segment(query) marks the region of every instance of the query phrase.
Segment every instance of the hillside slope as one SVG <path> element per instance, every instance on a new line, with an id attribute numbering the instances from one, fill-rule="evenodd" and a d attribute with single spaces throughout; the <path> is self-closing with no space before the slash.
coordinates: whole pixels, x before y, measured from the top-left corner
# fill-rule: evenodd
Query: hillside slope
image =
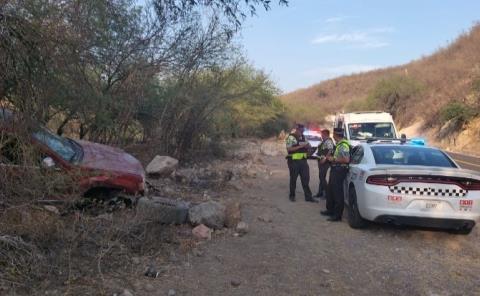
<path id="1" fill-rule="evenodd" d="M 340 77 L 322 82 L 307 88 L 302 89 L 283 95 L 281 99 L 292 111 L 292 119 L 300 121 L 322 121 L 322 116 L 345 110 L 354 110 L 363 104 L 372 94 L 381 82 L 396 77 L 405 77 L 421 86 L 421 91 L 412 94 L 401 102 L 403 108 L 392 111 L 397 122 L 403 128 L 421 123 L 420 128 L 415 130 L 424 135 L 429 135 L 432 140 L 445 147 L 455 145 L 458 150 L 465 150 L 468 140 L 455 141 L 457 138 L 464 139 L 477 135 L 480 107 L 480 24 L 477 24 L 468 32 L 460 36 L 448 46 L 440 49 L 435 53 L 403 65 Z M 377 103 L 373 104 L 370 100 L 370 108 L 389 110 L 384 104 Z M 469 113 L 465 116 L 457 112 Z M 468 137 L 460 136 L 466 132 Z M 452 102 L 459 103 L 452 107 Z M 454 119 L 452 124 L 448 119 Z"/>
<path id="2" fill-rule="evenodd" d="M 434 55 L 421 58 L 404 65 L 355 74 L 325 81 L 304 89 L 300 89 L 282 96 L 282 100 L 292 111 L 292 119 L 303 121 L 322 121 L 323 115 L 350 109 L 358 102 L 366 98 L 380 81 L 393 76 L 406 76 L 422 85 L 422 92 L 413 98 L 409 99 L 405 107 L 404 114 L 396 114 L 402 126 L 406 126 L 424 118 L 427 128 L 431 128 L 441 123 L 433 119 L 439 116 L 441 109 L 450 102 L 454 100 L 464 102 L 474 99 L 472 92 L 474 84 L 480 82 L 480 25 L 475 25 L 470 31 L 462 35 L 447 47 L 439 49 Z M 385 109 L 384 106 L 375 106 L 379 109 Z"/>

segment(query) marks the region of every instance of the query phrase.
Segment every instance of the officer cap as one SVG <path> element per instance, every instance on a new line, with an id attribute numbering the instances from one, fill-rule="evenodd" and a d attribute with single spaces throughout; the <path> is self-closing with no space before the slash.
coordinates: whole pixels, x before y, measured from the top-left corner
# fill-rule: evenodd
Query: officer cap
<path id="1" fill-rule="evenodd" d="M 296 128 L 299 129 L 303 129 L 306 127 L 302 124 L 298 123 L 297 125 L 296 123 Z"/>
<path id="2" fill-rule="evenodd" d="M 342 137 L 344 136 L 344 129 L 342 128 L 334 128 L 334 134 Z"/>

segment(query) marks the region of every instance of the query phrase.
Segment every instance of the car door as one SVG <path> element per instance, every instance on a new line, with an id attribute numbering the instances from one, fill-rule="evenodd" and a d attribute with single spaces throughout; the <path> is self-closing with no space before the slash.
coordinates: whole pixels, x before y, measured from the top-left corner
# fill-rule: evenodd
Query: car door
<path id="1" fill-rule="evenodd" d="M 2 192 L 5 196 L 7 198 L 24 195 L 24 191 L 28 188 L 32 180 L 28 174 L 28 169 L 23 165 L 25 161 L 25 155 L 23 148 L 22 141 L 14 135 L 6 132 L 0 132 L 0 187 L 2 188 Z"/>
<path id="2" fill-rule="evenodd" d="M 67 176 L 49 155 L 31 142 L 20 137 L 12 133 L 0 132 L 0 188 L 2 188 L 2 194 L 10 198 L 49 198 L 59 192 L 65 191 L 64 187 L 71 186 L 64 181 Z"/>
<path id="3" fill-rule="evenodd" d="M 364 156 L 364 148 L 360 145 L 353 147 L 352 156 L 350 163 L 349 170 L 347 174 L 346 181 L 344 184 L 344 193 L 345 191 L 344 198 L 345 201 L 348 205 L 348 197 L 350 184 L 354 184 L 355 185 L 361 179 L 362 171 L 359 165 L 361 163 Z"/>

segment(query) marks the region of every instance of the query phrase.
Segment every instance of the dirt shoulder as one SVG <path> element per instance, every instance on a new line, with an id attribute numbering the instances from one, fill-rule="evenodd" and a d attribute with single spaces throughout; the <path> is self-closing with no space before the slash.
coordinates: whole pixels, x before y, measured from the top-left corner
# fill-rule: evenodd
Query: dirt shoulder
<path id="1" fill-rule="evenodd" d="M 368 229 L 359 231 L 349 228 L 346 222 L 338 223 L 327 222 L 319 213 L 325 203 L 315 204 L 307 203 L 298 198 L 295 204 L 287 200 L 287 167 L 282 157 L 268 157 L 264 159 L 271 173 L 270 177 L 246 180 L 241 183 L 242 191 L 233 191 L 228 193 L 242 200 L 244 220 L 250 225 L 250 232 L 242 237 L 235 237 L 227 233 L 197 247 L 201 256 L 186 255 L 185 262 L 172 273 L 153 281 L 156 291 L 147 295 L 165 295 L 169 289 L 174 289 L 177 295 L 480 295 L 480 252 L 478 248 L 480 241 L 480 234 L 478 226 L 468 237 L 444 232 L 414 229 L 401 229 L 372 224 Z M 315 164 L 311 162 L 312 176 L 316 176 Z M 313 179 L 313 188 L 319 184 Z M 271 223 L 263 221 L 271 219 Z M 298 197 L 303 195 L 298 191 Z"/>
<path id="2" fill-rule="evenodd" d="M 33 289 L 28 282 L 9 283 L 18 288 L 2 291 L 9 295 L 223 295 L 480 295 L 480 228 L 476 227 L 469 236 L 413 228 L 402 229 L 380 225 L 372 225 L 364 230 L 352 230 L 345 221 L 338 223 L 327 222 L 318 212 L 324 208 L 324 200 L 317 204 L 303 202 L 300 183 L 297 187 L 297 203 L 288 202 L 288 171 L 284 157 L 276 153 L 284 147 L 278 144 L 258 142 L 231 159 L 194 170 L 181 169 L 169 180 L 157 180 L 156 185 L 163 196 L 187 197 L 196 202 L 207 200 L 226 201 L 239 201 L 242 206 L 242 218 L 249 226 L 247 234 L 240 236 L 232 229 L 215 230 L 211 240 L 199 241 L 192 236 L 192 227 L 188 225 L 172 226 L 139 220 L 135 209 L 126 209 L 103 214 L 74 214 L 59 218 L 56 214 L 47 219 L 31 218 L 37 228 L 52 237 L 48 244 L 49 255 L 56 260 L 47 273 L 35 273 L 40 283 Z M 22 264 L 21 277 L 30 281 L 36 268 L 48 258 L 30 257 L 31 261 Z M 316 162 L 310 161 L 311 187 L 315 193 L 318 185 Z M 145 276 L 145 270 L 151 268 L 158 277 Z M 218 186 L 227 180 L 227 186 Z"/>

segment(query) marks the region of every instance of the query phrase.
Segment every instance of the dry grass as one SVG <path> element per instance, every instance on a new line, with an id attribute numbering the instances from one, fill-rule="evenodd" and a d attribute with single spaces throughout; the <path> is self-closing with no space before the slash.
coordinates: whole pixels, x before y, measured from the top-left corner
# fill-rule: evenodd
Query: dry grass
<path id="1" fill-rule="evenodd" d="M 60 294 L 71 295 L 87 294 L 94 295 L 112 295 L 112 275 L 118 278 L 131 278 L 132 273 L 141 276 L 145 265 L 132 263 L 132 256 L 141 256 L 155 260 L 169 255 L 171 249 L 176 249 L 181 245 L 183 250 L 187 250 L 190 243 L 187 238 L 181 241 L 177 239 L 175 228 L 150 222 L 138 215 L 134 209 L 127 208 L 120 202 L 115 213 L 110 214 L 111 206 L 94 204 L 94 200 L 80 198 L 80 190 L 76 185 L 81 177 L 74 174 L 40 167 L 42 156 L 23 136 L 14 136 L 0 133 L 0 154 L 3 158 L 0 167 L 0 295 L 35 295 L 44 290 L 59 290 Z M 44 207 L 45 199 L 55 203 L 56 207 Z M 121 280 L 117 280 L 115 285 L 122 286 Z"/>
<path id="2" fill-rule="evenodd" d="M 0 295 L 8 292 L 17 295 L 31 295 L 40 290 L 56 290 L 66 295 L 88 294 L 93 295 L 110 295 L 121 287 L 128 287 L 133 284 L 130 280 L 142 276 L 147 264 L 160 267 L 166 263 L 171 253 L 178 249 L 181 253 L 190 251 L 195 245 L 190 236 L 179 234 L 181 228 L 152 223 L 137 215 L 134 210 L 125 210 L 97 216 L 76 211 L 69 214 L 60 216 L 35 206 L 24 206 L 20 208 L 10 208 L 1 213 L 0 227 L 2 231 L 0 235 Z M 142 258 L 139 262 L 134 262 L 133 257 Z M 189 228 L 183 232 L 190 234 Z"/>
<path id="3" fill-rule="evenodd" d="M 480 75 L 480 25 L 476 24 L 470 31 L 463 34 L 447 47 L 441 48 L 431 56 L 423 57 L 404 65 L 341 77 L 325 81 L 307 88 L 298 90 L 284 95 L 281 99 L 289 106 L 299 105 L 308 106 L 319 106 L 324 109 L 326 113 L 333 113 L 341 111 L 353 101 L 364 99 L 380 80 L 396 75 L 407 75 L 425 86 L 425 91 L 419 96 L 410 101 L 407 111 L 410 115 L 403 121 L 403 115 L 399 114 L 397 119 L 406 125 L 418 119 L 426 119 L 426 124 L 432 126 L 438 124 L 436 119 L 442 107 L 454 100 L 462 100 L 468 97 Z M 299 116 L 296 120 L 307 120 L 311 118 L 302 118 L 301 112 L 293 112 Z"/>

